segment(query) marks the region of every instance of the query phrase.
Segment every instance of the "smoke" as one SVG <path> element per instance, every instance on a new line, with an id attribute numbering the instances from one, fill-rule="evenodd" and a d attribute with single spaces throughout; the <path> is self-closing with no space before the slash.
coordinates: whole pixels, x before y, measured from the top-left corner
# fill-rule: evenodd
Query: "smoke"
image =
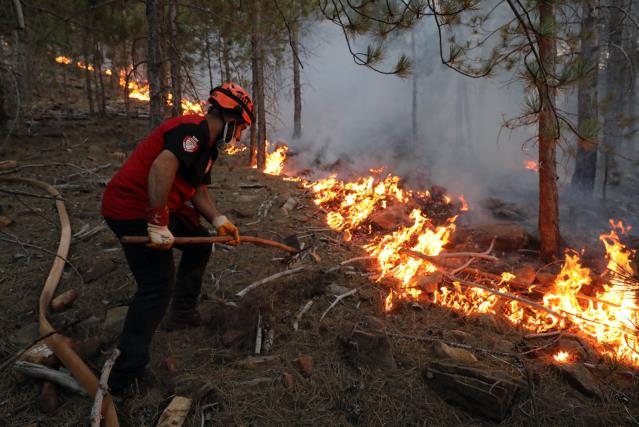
<path id="1" fill-rule="evenodd" d="M 347 164 L 347 170 L 356 174 L 384 165 L 388 171 L 406 178 L 410 184 L 423 188 L 436 184 L 445 186 L 452 195 L 464 194 L 477 220 L 492 220 L 491 214 L 481 208 L 486 197 L 496 197 L 516 204 L 525 211 L 529 229 L 534 232 L 537 222 L 538 177 L 536 172 L 525 168 L 525 160 L 537 161 L 536 126 L 523 127 L 512 130 L 503 128 L 505 121 L 523 114 L 526 89 L 508 70 L 492 78 L 473 79 L 461 75 L 441 64 L 437 35 L 432 23 L 424 18 L 415 29 L 416 54 L 413 60 L 413 74 L 406 79 L 381 74 L 354 63 L 339 27 L 327 22 L 317 25 L 303 42 L 310 54 L 304 63 L 303 80 L 302 139 L 292 141 L 293 117 L 292 95 L 280 100 L 279 121 L 273 124 L 271 138 L 285 141 L 299 154 L 297 164 L 316 169 L 318 165 Z M 620 211 L 621 204 L 614 205 L 615 212 L 606 209 L 581 216 L 579 221 L 574 221 L 574 215 L 585 210 L 592 201 L 572 200 L 564 193 L 561 197 L 562 217 L 562 230 L 574 229 L 574 234 L 579 235 L 585 230 L 604 232 L 607 228 L 608 218 L 612 216 L 628 220 L 629 207 Z M 410 32 L 386 45 L 387 68 L 392 68 L 392 62 L 402 52 L 411 54 Z M 572 171 L 572 156 L 560 150 L 558 154 L 560 191 L 568 187 Z M 413 77 L 417 87 L 417 137 L 413 139 L 412 118 Z M 566 93 L 558 102 L 574 107 L 573 93 Z M 364 48 L 367 41 L 362 38 L 356 45 Z"/>
<path id="2" fill-rule="evenodd" d="M 436 35 L 429 22 L 424 19 L 416 29 L 416 55 L 413 59 L 413 75 L 403 79 L 393 75 L 383 75 L 353 62 L 340 29 L 329 22 L 315 26 L 311 40 L 304 40 L 312 53 L 303 70 L 303 134 L 301 140 L 291 141 L 293 109 L 292 102 L 281 101 L 280 117 L 284 125 L 275 129 L 275 136 L 288 142 L 308 162 L 316 160 L 326 165 L 339 160 L 352 162 L 352 167 L 361 170 L 386 164 L 392 172 L 407 176 L 414 176 L 447 186 L 451 191 L 485 195 L 490 180 L 503 173 L 517 172 L 534 181 L 535 175 L 523 167 L 524 159 L 536 160 L 535 146 L 523 143 L 533 136 L 532 130 L 502 131 L 503 119 L 520 114 L 525 90 L 517 83 L 508 84 L 506 75 L 495 79 L 469 79 L 441 65 Z M 403 35 L 386 46 L 387 68 L 392 67 L 391 61 L 402 52 L 410 53 L 410 33 Z M 412 113 L 413 78 L 417 85 L 417 137 L 413 138 Z M 362 40 L 357 46 L 363 46 L 366 41 Z"/>

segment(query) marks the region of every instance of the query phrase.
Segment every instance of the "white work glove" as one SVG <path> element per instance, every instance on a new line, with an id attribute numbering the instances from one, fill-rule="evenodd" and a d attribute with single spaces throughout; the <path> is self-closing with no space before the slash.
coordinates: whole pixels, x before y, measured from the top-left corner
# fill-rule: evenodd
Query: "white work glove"
<path id="1" fill-rule="evenodd" d="M 147 223 L 147 231 L 149 238 L 149 242 L 147 246 L 154 249 L 167 250 L 171 248 L 175 240 L 175 239 L 171 232 L 167 226 L 158 225 L 150 223 Z"/>
<path id="2" fill-rule="evenodd" d="M 225 243 L 231 245 L 238 245 L 240 242 L 240 236 L 238 228 L 232 223 L 223 214 L 218 216 L 213 219 L 213 224 L 216 229 L 219 236 L 233 236 L 235 239 Z"/>
<path id="3" fill-rule="evenodd" d="M 162 207 L 149 208 L 146 213 L 147 223 L 147 231 L 149 238 L 149 242 L 146 246 L 153 249 L 166 250 L 170 249 L 175 240 L 171 232 L 168 228 L 169 216 L 169 210 L 167 206 L 160 206 Z"/>

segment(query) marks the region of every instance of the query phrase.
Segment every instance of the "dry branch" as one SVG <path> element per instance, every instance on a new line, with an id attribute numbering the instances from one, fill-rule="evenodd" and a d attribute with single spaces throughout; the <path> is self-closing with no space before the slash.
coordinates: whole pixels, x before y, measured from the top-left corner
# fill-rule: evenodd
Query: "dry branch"
<path id="1" fill-rule="evenodd" d="M 100 378 L 99 386 L 95 396 L 94 404 L 91 411 L 92 427 L 99 427 L 102 419 L 101 415 L 104 396 L 108 394 L 108 380 L 112 369 L 116 361 L 120 354 L 120 350 L 116 348 L 113 351 L 110 356 L 106 361 L 103 368 Z"/>
<path id="2" fill-rule="evenodd" d="M 334 307 L 343 299 L 347 297 L 356 293 L 359 289 L 359 287 L 358 287 L 337 296 L 336 297 L 335 299 L 323 313 L 320 318 L 319 321 L 321 322 L 328 312 Z"/>
<path id="3" fill-rule="evenodd" d="M 298 331 L 299 327 L 299 323 L 306 312 L 308 312 L 314 303 L 313 299 L 310 300 L 306 302 L 306 303 L 298 312 L 293 323 L 293 327 L 294 331 Z"/>
<path id="4" fill-rule="evenodd" d="M 442 267 L 434 264 L 442 274 L 450 280 L 464 286 L 478 288 L 494 295 L 519 302 L 537 309 L 553 316 L 559 319 L 567 319 L 567 316 L 556 312 L 538 303 L 525 298 L 497 290 L 487 286 L 461 279 L 448 272 Z M 430 257 L 414 251 L 406 250 L 400 250 L 400 253 L 408 255 L 417 258 L 431 261 Z"/>
<path id="5" fill-rule="evenodd" d="M 236 296 L 241 298 L 245 296 L 249 292 L 254 289 L 267 283 L 277 279 L 295 274 L 296 274 L 306 269 L 303 265 L 294 269 L 288 270 L 283 271 L 272 275 L 265 278 L 257 281 L 251 284 L 237 293 L 236 292 Z"/>
<path id="6" fill-rule="evenodd" d="M 78 394 L 86 396 L 87 392 L 82 387 L 72 376 L 63 372 L 49 368 L 39 364 L 23 361 L 17 361 L 14 366 L 15 370 L 20 373 L 27 376 L 38 379 L 52 382 L 68 389 Z"/>

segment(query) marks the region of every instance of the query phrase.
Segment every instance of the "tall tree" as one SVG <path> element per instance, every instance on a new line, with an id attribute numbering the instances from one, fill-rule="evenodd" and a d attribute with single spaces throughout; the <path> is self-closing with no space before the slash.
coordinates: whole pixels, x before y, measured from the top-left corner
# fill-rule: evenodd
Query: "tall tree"
<path id="1" fill-rule="evenodd" d="M 540 102 L 538 141 L 539 153 L 539 218 L 540 250 L 541 258 L 548 261 L 559 255 L 560 244 L 559 225 L 559 210 L 558 201 L 556 149 L 559 139 L 558 123 L 554 109 L 556 105 L 556 90 L 549 82 L 550 78 L 555 75 L 556 49 L 556 44 L 554 36 L 555 20 L 555 12 L 552 0 L 541 0 L 538 5 L 539 11 L 539 27 L 537 35 L 539 70 L 539 78 L 535 81 Z"/>
<path id="2" fill-rule="evenodd" d="M 302 128 L 301 118 L 302 110 L 301 83 L 300 72 L 299 38 L 299 23 L 297 22 L 293 25 L 291 37 L 291 45 L 293 57 L 292 59 L 293 67 L 293 90 L 294 112 L 294 122 L 293 139 L 297 139 L 301 138 Z"/>
<path id="3" fill-rule="evenodd" d="M 256 58 L 256 66 L 257 92 L 255 95 L 257 102 L 257 166 L 259 170 L 264 170 L 266 163 L 266 122 L 265 99 L 264 61 L 264 49 L 261 37 L 262 35 L 262 9 L 260 0 L 255 0 L 255 25 L 257 29 Z"/>
<path id="4" fill-rule="evenodd" d="M 146 0 L 146 11 L 148 26 L 148 47 L 147 72 L 149 85 L 150 99 L 149 105 L 150 109 L 150 124 L 151 128 L 157 127 L 163 120 L 163 110 L 164 108 L 162 96 L 162 64 L 161 41 L 162 7 L 162 0 Z"/>
<path id="5" fill-rule="evenodd" d="M 623 102 L 623 93 L 627 88 L 624 69 L 627 65 L 625 53 L 622 48 L 623 40 L 626 1 L 621 1 L 614 7 L 609 8 L 609 18 L 606 32 L 608 37 L 608 61 L 606 67 L 605 90 L 605 106 L 603 114 L 604 118 L 603 135 L 604 174 L 603 185 L 603 197 L 606 198 L 607 187 L 612 177 L 618 173 L 615 156 L 621 148 L 622 136 L 623 129 L 622 124 L 624 107 Z"/>
<path id="6" fill-rule="evenodd" d="M 178 0 L 169 0 L 169 43 L 168 43 L 170 67 L 172 106 L 171 111 L 173 118 L 182 114 L 182 109 L 181 105 L 182 97 L 181 61 L 179 38 L 178 17 Z"/>
<path id="7" fill-rule="evenodd" d="M 598 22 L 595 12 L 595 1 L 583 1 L 582 10 L 582 19 L 580 35 L 581 41 L 581 58 L 583 65 L 587 70 L 587 75 L 578 82 L 578 127 L 579 131 L 577 147 L 575 169 L 572 179 L 572 185 L 574 189 L 583 194 L 592 195 L 594 188 L 597 168 L 598 138 L 598 92 L 597 88 L 599 71 L 599 45 Z"/>

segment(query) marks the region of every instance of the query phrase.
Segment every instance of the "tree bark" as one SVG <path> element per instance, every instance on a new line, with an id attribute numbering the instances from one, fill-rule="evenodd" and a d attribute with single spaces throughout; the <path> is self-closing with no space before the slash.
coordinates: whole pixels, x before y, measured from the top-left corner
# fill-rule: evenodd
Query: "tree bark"
<path id="1" fill-rule="evenodd" d="M 229 82 L 233 80 L 232 77 L 230 67 L 230 63 L 229 52 L 230 50 L 229 43 L 228 39 L 224 38 L 223 41 L 223 49 L 222 56 L 224 68 L 225 82 Z"/>
<path id="2" fill-rule="evenodd" d="M 625 78 L 623 70 L 626 60 L 622 51 L 624 12 L 616 8 L 611 8 L 607 29 L 609 58 L 606 69 L 605 95 L 607 100 L 607 107 L 604 111 L 603 147 L 604 163 L 604 176 L 602 192 L 605 200 L 609 181 L 613 182 L 617 178 L 610 174 L 617 174 L 617 164 L 614 154 L 620 148 L 622 131 L 620 124 L 623 114 L 623 93 L 626 89 Z"/>
<path id="3" fill-rule="evenodd" d="M 149 32 L 148 41 L 148 57 L 147 70 L 150 94 L 149 110 L 150 118 L 150 126 L 152 129 L 158 126 L 163 120 L 162 78 L 161 38 L 160 29 L 162 20 L 161 17 L 161 0 L 146 0 L 146 12 Z"/>
<path id="4" fill-rule="evenodd" d="M 89 70 L 89 45 L 88 47 L 89 39 L 89 35 L 85 33 L 85 37 L 83 39 L 83 59 L 85 66 L 84 72 L 85 76 L 86 92 L 89 105 L 89 111 L 90 115 L 93 115 L 95 111 L 94 104 L 94 100 L 92 82 L 91 73 Z"/>
<path id="5" fill-rule="evenodd" d="M 256 18 L 257 36 L 257 76 L 258 86 L 257 95 L 258 113 L 257 117 L 258 121 L 257 144 L 257 165 L 259 170 L 264 170 L 266 161 L 266 125 L 265 102 L 264 59 L 264 52 L 262 40 L 261 7 L 261 1 L 257 0 L 255 3 Z"/>
<path id="6" fill-rule="evenodd" d="M 550 86 L 549 80 L 554 73 L 556 57 L 556 47 L 555 40 L 549 35 L 540 34 L 537 41 L 541 75 L 537 79 L 536 85 L 541 105 L 539 116 L 539 215 L 540 255 L 543 260 L 548 262 L 559 256 L 560 242 L 557 178 L 556 149 L 558 138 L 557 118 L 554 110 L 556 90 Z M 554 14 L 554 7 L 551 0 L 541 0 L 539 4 L 540 28 L 553 28 L 555 19 Z"/>
<path id="7" fill-rule="evenodd" d="M 102 51 L 100 47 L 99 43 L 95 42 L 95 70 L 97 81 L 99 84 L 99 90 L 97 94 L 97 98 L 99 99 L 98 107 L 99 105 L 99 115 L 103 118 L 106 114 L 106 98 L 104 81 L 102 69 Z"/>
<path id="8" fill-rule="evenodd" d="M 252 19 L 253 23 L 251 38 L 251 42 L 252 56 L 251 60 L 252 72 L 252 91 L 254 99 L 254 116 L 256 120 L 252 125 L 250 129 L 250 152 L 249 161 L 251 167 L 257 167 L 258 162 L 257 158 L 258 144 L 257 120 L 260 109 L 257 101 L 257 97 L 259 90 L 258 70 L 259 44 L 258 14 L 256 10 L 255 4 L 258 1 L 254 1 L 251 10 L 253 15 Z"/>
<path id="9" fill-rule="evenodd" d="M 292 36 L 293 64 L 294 103 L 294 124 L 293 139 L 300 139 L 302 131 L 301 116 L 302 109 L 301 88 L 299 52 L 299 24 L 295 23 L 293 27 Z"/>
<path id="10" fill-rule="evenodd" d="M 581 52 L 582 60 L 590 70 L 587 76 L 581 79 L 578 84 L 578 129 L 587 136 L 583 138 L 579 136 L 577 148 L 575 169 L 572 179 L 573 189 L 586 195 L 593 195 L 597 167 L 598 137 L 591 132 L 596 132 L 598 116 L 598 102 L 597 91 L 599 56 L 599 38 L 597 30 L 597 19 L 594 12 L 595 10 L 591 2 L 584 2 L 582 7 Z"/>
<path id="11" fill-rule="evenodd" d="M 179 47 L 179 34 L 177 9 L 178 7 L 178 0 L 169 0 L 169 17 L 170 35 L 168 48 L 170 53 L 171 92 L 172 96 L 172 104 L 171 113 L 174 118 L 182 114 L 181 102 L 182 100 L 181 66 L 181 61 Z"/>
<path id="12" fill-rule="evenodd" d="M 412 151 L 412 147 L 416 144 L 418 134 L 417 125 L 417 76 L 416 72 L 412 72 L 412 110 L 411 108 L 412 116 L 411 114 L 412 139 L 409 149 Z M 411 53 L 414 61 L 416 57 L 415 28 L 413 28 L 411 32 Z"/>

